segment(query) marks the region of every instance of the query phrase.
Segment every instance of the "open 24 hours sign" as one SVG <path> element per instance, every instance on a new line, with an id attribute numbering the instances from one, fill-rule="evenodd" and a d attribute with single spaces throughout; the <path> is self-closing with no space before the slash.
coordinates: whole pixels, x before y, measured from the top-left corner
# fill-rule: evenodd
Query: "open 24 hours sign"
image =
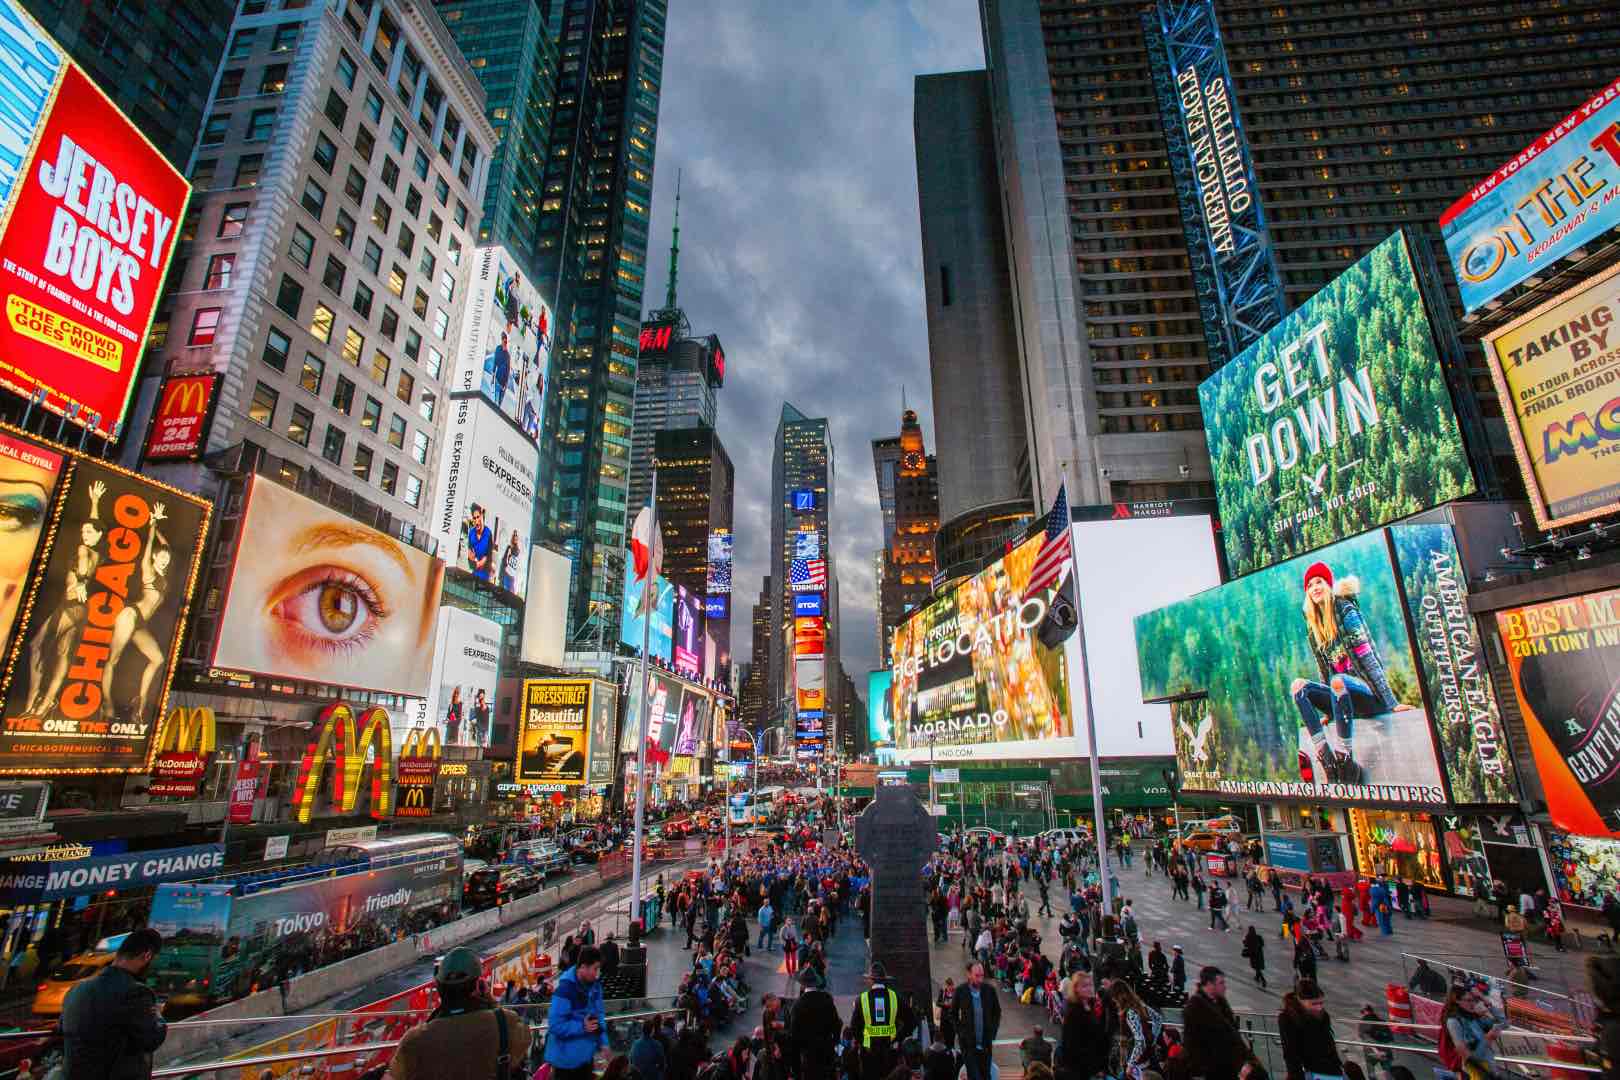
<path id="1" fill-rule="evenodd" d="M 14 0 L 0 0 L 0 78 L 7 106 L 0 113 L 0 386 L 24 396 L 40 395 L 41 405 L 107 437 L 116 437 L 127 410 L 141 353 L 191 188 L 185 179 Z"/>

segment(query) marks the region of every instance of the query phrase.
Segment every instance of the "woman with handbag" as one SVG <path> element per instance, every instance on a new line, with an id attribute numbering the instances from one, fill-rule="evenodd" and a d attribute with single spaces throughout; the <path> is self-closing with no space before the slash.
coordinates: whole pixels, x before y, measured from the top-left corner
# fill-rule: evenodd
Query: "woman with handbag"
<path id="1" fill-rule="evenodd" d="M 1463 986 L 1454 986 L 1448 994 L 1441 1016 L 1441 1030 L 1438 1051 L 1441 1065 L 1465 1080 L 1502 1080 L 1509 1075 L 1496 1067 L 1495 1043 L 1504 1025 L 1490 1010 L 1478 985 L 1470 984 Z"/>

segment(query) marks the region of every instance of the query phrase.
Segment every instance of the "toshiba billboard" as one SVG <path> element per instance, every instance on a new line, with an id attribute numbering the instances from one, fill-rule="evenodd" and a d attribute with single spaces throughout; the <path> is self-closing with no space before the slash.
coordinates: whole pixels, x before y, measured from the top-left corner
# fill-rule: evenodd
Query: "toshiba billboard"
<path id="1" fill-rule="evenodd" d="M 184 178 L 14 0 L 0 0 L 0 81 L 6 89 L 0 123 L 0 385 L 23 396 L 41 395 L 41 405 L 111 438 L 124 419 L 144 343 L 190 189 Z"/>

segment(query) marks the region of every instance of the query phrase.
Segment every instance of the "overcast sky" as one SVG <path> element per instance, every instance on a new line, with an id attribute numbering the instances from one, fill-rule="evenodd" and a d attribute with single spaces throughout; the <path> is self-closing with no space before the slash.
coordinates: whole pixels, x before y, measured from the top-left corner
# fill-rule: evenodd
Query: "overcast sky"
<path id="1" fill-rule="evenodd" d="M 870 440 L 898 431 L 902 386 L 933 447 L 912 124 L 914 75 L 983 67 L 976 0 L 824 0 L 802 5 L 770 0 L 670 0 L 657 152 L 646 309 L 663 306 L 677 171 L 682 175 L 679 300 L 697 334 L 716 333 L 727 354 L 726 384 L 719 394 L 718 432 L 736 467 L 736 546 L 732 646 L 739 662 L 751 654 L 751 613 L 766 569 L 769 535 L 770 454 L 783 400 L 832 422 L 836 469 L 831 532 L 841 590 L 841 651 L 846 668 L 864 698 L 866 672 L 878 664 L 873 558 L 882 540 Z"/>

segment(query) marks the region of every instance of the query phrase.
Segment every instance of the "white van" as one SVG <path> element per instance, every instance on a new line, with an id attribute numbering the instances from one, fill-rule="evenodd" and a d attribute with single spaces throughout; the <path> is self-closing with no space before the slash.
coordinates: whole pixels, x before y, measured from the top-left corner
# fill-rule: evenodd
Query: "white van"
<path id="1" fill-rule="evenodd" d="M 1039 838 L 1047 843 L 1065 847 L 1075 843 L 1090 842 L 1090 833 L 1083 829 L 1068 827 L 1051 829 L 1039 834 Z"/>

